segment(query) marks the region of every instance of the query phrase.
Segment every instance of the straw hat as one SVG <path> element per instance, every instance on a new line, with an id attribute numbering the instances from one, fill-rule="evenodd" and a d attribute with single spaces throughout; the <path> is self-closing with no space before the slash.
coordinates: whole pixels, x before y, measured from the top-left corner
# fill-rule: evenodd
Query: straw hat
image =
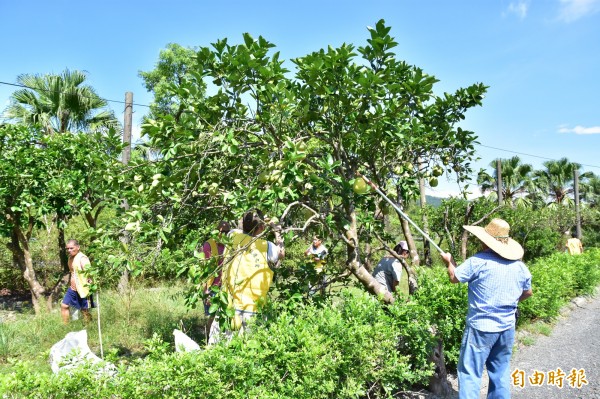
<path id="1" fill-rule="evenodd" d="M 470 226 L 466 225 L 462 227 L 474 235 L 493 251 L 505 259 L 514 260 L 521 259 L 524 253 L 522 246 L 516 241 L 509 237 L 510 227 L 508 223 L 502 219 L 495 218 L 484 228 L 477 226 Z"/>

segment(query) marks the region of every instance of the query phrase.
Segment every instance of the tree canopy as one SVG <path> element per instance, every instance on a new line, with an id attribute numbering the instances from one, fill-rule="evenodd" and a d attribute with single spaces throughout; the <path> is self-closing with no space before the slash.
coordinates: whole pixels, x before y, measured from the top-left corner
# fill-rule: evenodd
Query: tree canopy
<path id="1" fill-rule="evenodd" d="M 382 292 L 364 267 L 363 244 L 373 242 L 380 246 L 394 239 L 381 232 L 381 221 L 374 216 L 379 197 L 354 193 L 353 186 L 358 171 L 364 173 L 384 190 L 405 192 L 418 191 L 418 176 L 430 175 L 432 168 L 443 164 L 448 173 L 455 173 L 460 182 L 467 179 L 474 156 L 475 134 L 458 126 L 469 108 L 480 105 L 487 87 L 480 83 L 438 96 L 433 89 L 437 79 L 418 68 L 398 59 L 393 50 L 397 45 L 383 19 L 369 30 L 367 44 L 359 47 L 349 44 L 319 50 L 292 60 L 294 70 L 288 70 L 273 44 L 262 37 L 243 36 L 243 43 L 234 45 L 222 38 L 209 47 L 198 48 L 182 78 L 168 86 L 178 107 L 178 112 L 155 113 L 142 128 L 149 139 L 149 146 L 160 151 L 151 180 L 140 176 L 139 190 L 153 205 L 141 205 L 142 220 L 169 221 L 156 224 L 163 241 L 182 241 L 189 229 L 198 228 L 208 233 L 219 219 L 236 220 L 246 209 L 259 208 L 282 225 L 289 243 L 317 229 L 339 242 L 346 254 L 337 262 L 342 272 L 349 270 L 372 292 Z M 143 74 L 149 87 L 159 80 L 164 59 L 155 71 Z"/>

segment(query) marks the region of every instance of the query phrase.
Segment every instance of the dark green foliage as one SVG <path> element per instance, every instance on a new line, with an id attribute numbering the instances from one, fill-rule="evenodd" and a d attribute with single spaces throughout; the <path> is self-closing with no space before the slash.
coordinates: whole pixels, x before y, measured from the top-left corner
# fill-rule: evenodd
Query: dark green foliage
<path id="1" fill-rule="evenodd" d="M 546 257 L 556 252 L 558 244 L 560 242 L 562 234 L 559 232 L 548 227 L 545 227 L 533 230 L 528 234 L 527 239 L 523 244 L 525 250 L 524 259 L 526 261 L 542 257 Z"/>

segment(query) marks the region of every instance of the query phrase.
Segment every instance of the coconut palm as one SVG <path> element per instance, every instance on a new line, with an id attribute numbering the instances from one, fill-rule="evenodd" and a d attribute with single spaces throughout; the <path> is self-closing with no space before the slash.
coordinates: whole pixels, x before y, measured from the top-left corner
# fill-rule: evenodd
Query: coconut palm
<path id="1" fill-rule="evenodd" d="M 506 204 L 522 206 L 528 206 L 530 203 L 527 196 L 532 186 L 532 173 L 533 169 L 530 164 L 523 164 L 517 155 L 509 159 L 500 159 L 501 165 L 502 191 L 503 198 Z M 497 195 L 497 174 L 496 167 L 497 159 L 489 163 L 493 170 L 492 176 L 482 169 L 479 173 L 477 181 L 483 194 L 489 193 L 493 197 Z"/>
<path id="2" fill-rule="evenodd" d="M 587 203 L 592 207 L 598 207 L 600 204 L 600 177 L 595 175 L 591 175 L 585 183 L 581 184 L 580 189 L 581 199 Z"/>
<path id="3" fill-rule="evenodd" d="M 545 169 L 536 171 L 534 173 L 538 197 L 544 199 L 547 204 L 552 206 L 559 205 L 573 205 L 573 200 L 572 195 L 574 191 L 573 187 L 574 177 L 574 170 L 581 170 L 581 165 L 577 163 L 571 162 L 566 158 L 560 158 L 562 159 L 543 162 Z M 581 173 L 579 178 L 583 181 L 593 176 L 592 172 Z"/>
<path id="4" fill-rule="evenodd" d="M 11 103 L 5 111 L 5 117 L 26 124 L 35 124 L 41 126 L 47 134 L 62 133 L 70 131 L 89 132 L 99 129 L 113 127 L 117 128 L 119 124 L 112 111 L 106 109 L 108 103 L 99 96 L 91 86 L 85 84 L 86 74 L 80 71 L 71 71 L 67 69 L 59 75 L 53 74 L 38 75 L 25 74 L 18 76 L 17 82 L 26 88 L 15 91 L 11 96 Z"/>

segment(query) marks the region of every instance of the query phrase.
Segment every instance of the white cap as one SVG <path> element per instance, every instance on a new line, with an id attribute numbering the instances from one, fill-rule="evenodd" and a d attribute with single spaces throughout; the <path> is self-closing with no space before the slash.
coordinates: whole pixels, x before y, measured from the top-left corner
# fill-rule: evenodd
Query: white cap
<path id="1" fill-rule="evenodd" d="M 409 251 L 409 249 L 406 241 L 400 241 L 396 246 L 396 248 L 399 247 L 402 249 L 400 250 Z"/>

